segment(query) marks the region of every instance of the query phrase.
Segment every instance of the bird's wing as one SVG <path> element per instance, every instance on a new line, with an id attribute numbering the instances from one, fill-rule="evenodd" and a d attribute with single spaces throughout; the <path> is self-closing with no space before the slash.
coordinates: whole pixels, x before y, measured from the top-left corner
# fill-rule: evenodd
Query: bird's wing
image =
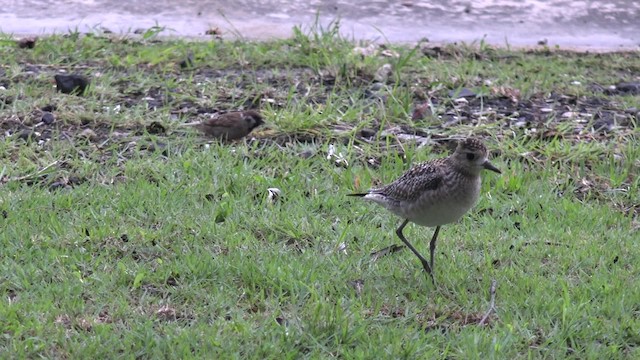
<path id="1" fill-rule="evenodd" d="M 241 120 L 243 119 L 239 115 L 235 114 L 231 114 L 227 113 L 227 114 L 222 115 L 205 120 L 202 123 L 205 125 L 213 127 L 230 128 L 244 125 Z"/>
<path id="2" fill-rule="evenodd" d="M 427 162 L 416 166 L 405 173 L 399 178 L 390 184 L 381 188 L 373 190 L 370 192 L 381 194 L 388 198 L 399 201 L 411 201 L 415 200 L 426 192 L 430 192 L 435 191 L 440 188 L 443 183 L 444 175 L 440 166 L 432 162 Z"/>

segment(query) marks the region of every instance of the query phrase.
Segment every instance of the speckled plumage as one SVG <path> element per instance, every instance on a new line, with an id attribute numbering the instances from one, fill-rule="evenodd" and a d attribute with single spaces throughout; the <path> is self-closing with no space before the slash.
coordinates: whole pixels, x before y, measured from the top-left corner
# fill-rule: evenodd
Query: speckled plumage
<path id="1" fill-rule="evenodd" d="M 431 274 L 433 263 L 433 252 L 440 226 L 457 221 L 477 202 L 480 193 L 481 181 L 480 172 L 485 169 L 501 173 L 488 160 L 488 151 L 481 141 L 473 138 L 469 138 L 460 141 L 454 153 L 447 157 L 424 162 L 413 167 L 393 182 L 383 187 L 372 189 L 362 194 L 350 194 L 378 203 L 405 220 L 396 232 L 402 241 L 418 256 L 427 272 Z M 406 240 L 401 232 L 408 222 L 412 222 L 422 226 L 436 227 L 430 246 L 430 265 Z"/>

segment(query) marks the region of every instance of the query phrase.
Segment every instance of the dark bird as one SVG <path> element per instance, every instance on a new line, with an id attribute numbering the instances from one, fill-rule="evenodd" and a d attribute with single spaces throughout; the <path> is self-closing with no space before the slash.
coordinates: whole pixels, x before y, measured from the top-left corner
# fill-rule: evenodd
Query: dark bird
<path id="1" fill-rule="evenodd" d="M 415 166 L 389 185 L 369 190 L 365 193 L 353 194 L 348 196 L 358 196 L 381 205 L 404 220 L 395 232 L 401 240 L 420 260 L 424 269 L 435 283 L 432 272 L 434 264 L 434 254 L 437 238 L 441 225 L 457 221 L 471 208 L 475 205 L 480 195 L 481 181 L 480 173 L 485 169 L 500 173 L 498 169 L 488 161 L 488 150 L 481 141 L 471 138 L 460 141 L 454 153 L 448 157 L 428 161 Z M 430 261 L 426 260 L 409 242 L 404 236 L 402 231 L 409 221 L 418 225 L 436 228 L 430 242 Z"/>
<path id="2" fill-rule="evenodd" d="M 203 132 L 207 136 L 227 140 L 235 140 L 247 136 L 254 129 L 264 123 L 263 117 L 256 111 L 250 109 L 245 111 L 238 111 L 221 114 L 202 122 L 198 122 L 182 124 L 182 126 L 192 126 Z"/>

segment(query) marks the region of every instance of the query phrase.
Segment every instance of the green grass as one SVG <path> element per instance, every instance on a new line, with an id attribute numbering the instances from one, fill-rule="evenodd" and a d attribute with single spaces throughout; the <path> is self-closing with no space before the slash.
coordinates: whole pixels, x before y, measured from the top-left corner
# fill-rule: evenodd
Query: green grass
<path id="1" fill-rule="evenodd" d="M 640 306 L 638 228 L 640 155 L 637 122 L 638 96 L 603 93 L 595 88 L 637 79 L 640 63 L 636 53 L 582 54 L 544 50 L 525 52 L 493 48 L 485 44 L 444 47 L 435 58 L 419 50 L 389 45 L 400 57 L 356 55 L 353 43 L 337 36 L 336 27 L 305 32 L 298 30 L 292 39 L 261 43 L 226 41 L 156 41 L 152 32 L 140 40 L 71 34 L 40 39 L 34 50 L 18 49 L 6 34 L 0 42 L 0 124 L 11 136 L 0 134 L 0 310 L 0 352 L 3 358 L 460 358 L 636 358 L 640 356 Z M 411 252 L 404 251 L 372 261 L 370 252 L 398 242 L 394 232 L 401 221 L 377 206 L 344 195 L 395 179 L 412 164 L 448 153 L 441 140 L 423 147 L 395 135 L 397 126 L 433 138 L 474 135 L 485 139 L 502 174 L 485 174 L 480 203 L 458 223 L 442 227 L 437 250 L 434 287 Z M 196 119 L 198 109 L 232 110 L 249 106 L 260 106 L 269 126 L 254 133 L 256 140 L 206 145 L 198 135 L 177 129 L 177 123 Z M 89 93 L 82 97 L 56 93 L 49 79 L 61 70 L 84 73 L 93 79 Z M 55 104 L 56 124 L 35 129 L 51 136 L 49 141 L 24 141 L 15 135 L 39 122 L 39 107 Z M 410 225 L 404 233 L 425 254 L 432 230 Z M 607 133 L 590 129 L 603 111 L 614 112 L 619 127 Z M 466 104 L 450 100 L 446 93 L 462 86 L 485 95 Z M 385 62 L 395 67 L 391 78 L 377 91 L 372 78 Z M 485 327 L 478 322 L 489 308 L 491 280 L 497 280 L 496 309 Z M 413 106 L 430 101 L 434 115 L 411 121 Z M 509 123 L 528 111 L 539 117 L 522 128 Z M 347 160 L 347 165 L 326 158 L 330 145 Z M 168 133 L 149 134 L 147 125 L 156 120 Z M 566 111 L 582 112 L 583 123 L 560 117 Z M 194 68 L 181 69 L 178 63 L 193 53 Z M 97 137 L 89 141 L 78 134 L 90 127 Z M 377 135 L 364 139 L 358 134 L 361 129 L 373 129 Z M 499 96 L 519 89 L 515 103 Z M 268 188 L 280 188 L 282 196 L 270 200 Z M 462 119 L 458 124 L 440 126 L 453 115 Z M 540 112 L 542 107 L 554 107 L 556 113 Z"/>

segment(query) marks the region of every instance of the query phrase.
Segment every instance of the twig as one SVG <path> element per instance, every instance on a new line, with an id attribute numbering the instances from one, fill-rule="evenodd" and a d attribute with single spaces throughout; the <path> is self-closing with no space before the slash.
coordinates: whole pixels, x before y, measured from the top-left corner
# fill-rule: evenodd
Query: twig
<path id="1" fill-rule="evenodd" d="M 370 254 L 372 261 L 376 261 L 377 260 L 381 257 L 391 254 L 392 254 L 405 248 L 405 246 L 403 245 L 394 244 L 394 245 L 389 246 L 382 249 L 374 252 Z"/>
<path id="2" fill-rule="evenodd" d="M 484 325 L 486 324 L 489 317 L 496 310 L 495 308 L 495 304 L 496 290 L 497 282 L 494 278 L 491 283 L 490 292 L 490 304 L 489 308 L 483 317 L 478 324 L 479 325 Z"/>
<path id="3" fill-rule="evenodd" d="M 57 160 L 52 163 L 46 166 L 34 173 L 27 175 L 19 177 L 16 177 L 10 180 L 16 181 L 20 181 L 40 176 L 44 172 L 51 167 L 56 165 L 60 162 Z"/>
<path id="4" fill-rule="evenodd" d="M 559 246 L 570 247 L 568 246 L 570 245 L 561 243 L 555 242 L 546 241 L 541 243 L 549 246 Z M 524 245 L 522 246 L 527 246 L 531 245 L 540 244 L 538 241 L 538 243 L 534 242 L 526 242 L 522 244 Z"/>

